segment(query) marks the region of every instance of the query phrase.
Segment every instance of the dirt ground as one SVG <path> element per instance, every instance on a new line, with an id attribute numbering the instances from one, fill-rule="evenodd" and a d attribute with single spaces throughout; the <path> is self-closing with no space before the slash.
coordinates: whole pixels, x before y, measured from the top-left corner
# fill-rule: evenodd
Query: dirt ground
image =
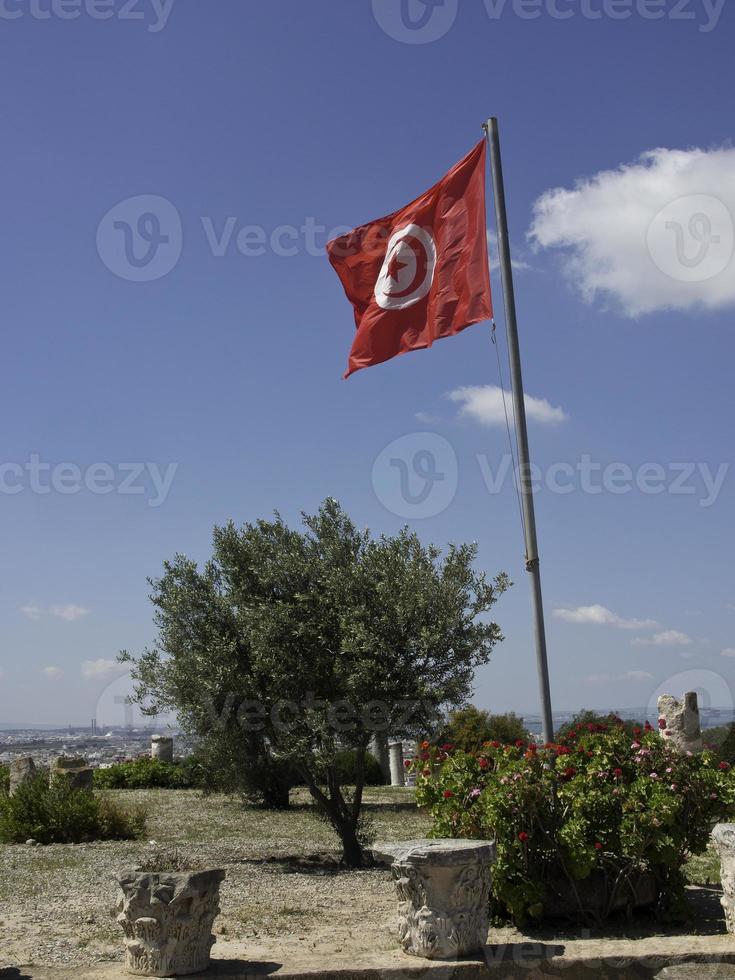
<path id="1" fill-rule="evenodd" d="M 222 912 L 215 924 L 217 941 L 212 954 L 220 961 L 250 964 L 249 972 L 309 971 L 327 963 L 334 969 L 408 969 L 417 963 L 396 950 L 396 908 L 389 869 L 347 871 L 338 867 L 336 841 L 329 827 L 316 816 L 304 797 L 296 795 L 296 808 L 286 813 L 267 813 L 222 796 L 203 798 L 197 792 L 161 791 L 116 791 L 117 800 L 148 806 L 148 841 L 71 845 L 0 847 L 0 968 L 9 978 L 27 976 L 44 980 L 83 980 L 89 968 L 103 969 L 99 977 L 113 979 L 122 960 L 122 937 L 115 919 L 116 875 L 140 864 L 156 846 L 175 847 L 183 858 L 194 858 L 199 865 L 226 869 L 221 897 Z M 657 930 L 645 918 L 605 933 L 547 930 L 525 935 L 513 929 L 491 929 L 488 956 L 496 961 L 534 946 L 549 957 L 573 952 L 584 956 L 630 955 L 629 947 L 652 955 L 663 947 L 673 955 L 696 954 L 735 958 L 735 938 L 726 934 L 716 881 L 716 864 L 709 857 L 699 861 L 691 876 L 699 885 L 690 889 L 694 917 L 687 929 Z M 369 791 L 366 805 L 377 839 L 407 839 L 426 835 L 429 821 L 417 811 L 410 791 L 382 789 Z"/>

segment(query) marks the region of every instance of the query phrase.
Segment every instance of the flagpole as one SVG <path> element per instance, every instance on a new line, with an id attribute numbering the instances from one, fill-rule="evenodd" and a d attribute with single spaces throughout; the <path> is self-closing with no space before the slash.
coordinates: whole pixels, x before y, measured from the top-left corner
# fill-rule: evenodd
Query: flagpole
<path id="1" fill-rule="evenodd" d="M 518 448 L 519 476 L 522 506 L 526 555 L 526 567 L 531 577 L 537 665 L 540 691 L 543 735 L 546 742 L 552 741 L 554 736 L 543 606 L 528 439 L 515 301 L 499 134 L 498 119 L 492 116 L 483 126 L 488 139 L 496 215 L 499 258 L 505 309 L 516 433 Z"/>

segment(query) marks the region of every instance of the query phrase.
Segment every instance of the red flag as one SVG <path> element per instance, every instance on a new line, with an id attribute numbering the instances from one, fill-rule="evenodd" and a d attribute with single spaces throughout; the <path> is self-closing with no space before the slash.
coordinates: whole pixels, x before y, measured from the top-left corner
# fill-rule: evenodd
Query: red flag
<path id="1" fill-rule="evenodd" d="M 327 252 L 354 309 L 357 332 L 349 357 L 347 377 L 359 369 L 371 366 L 408 351 L 430 347 L 435 339 L 454 335 L 470 325 L 493 317 L 488 264 L 485 195 L 486 140 L 482 141 L 428 192 L 397 212 L 360 227 L 328 243 Z"/>

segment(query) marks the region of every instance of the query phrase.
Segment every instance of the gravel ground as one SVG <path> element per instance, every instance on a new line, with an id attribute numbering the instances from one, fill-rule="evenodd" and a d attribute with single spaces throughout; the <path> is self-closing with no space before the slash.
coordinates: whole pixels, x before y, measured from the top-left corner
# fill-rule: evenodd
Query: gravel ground
<path id="1" fill-rule="evenodd" d="M 112 792 L 118 803 L 144 804 L 149 812 L 147 836 L 161 846 L 175 847 L 202 865 L 227 869 L 221 897 L 222 912 L 214 928 L 223 941 L 245 940 L 263 942 L 294 934 L 307 948 L 326 943 L 333 950 L 357 928 L 364 939 L 389 949 L 391 942 L 386 928 L 396 914 L 388 870 L 344 871 L 335 866 L 339 850 L 331 829 L 315 815 L 305 796 L 296 792 L 296 809 L 286 813 L 267 813 L 222 796 L 204 798 L 196 792 L 154 790 Z M 75 967 L 122 959 L 121 931 L 115 920 L 115 874 L 141 864 L 153 849 L 148 840 L 39 847 L 0 845 L 0 967 L 20 966 Z M 414 808 L 411 791 L 379 789 L 367 793 L 367 811 L 378 837 L 403 839 L 426 834 L 429 821 Z"/>
<path id="2" fill-rule="evenodd" d="M 342 871 L 336 864 L 338 849 L 332 830 L 315 815 L 304 794 L 296 792 L 294 809 L 286 813 L 267 813 L 222 796 L 204 798 L 196 792 L 154 790 L 112 792 L 117 802 L 145 805 L 149 812 L 147 841 L 37 847 L 0 845 L 0 967 L 79 968 L 122 961 L 121 933 L 115 921 L 115 874 L 143 863 L 156 845 L 174 849 L 202 865 L 227 869 L 221 897 L 222 912 L 215 924 L 217 957 L 247 949 L 260 960 L 350 962 L 368 954 L 396 957 L 395 902 L 389 870 Z M 426 835 L 429 820 L 415 809 L 410 790 L 378 789 L 367 793 L 367 808 L 377 839 L 404 839 Z M 691 889 L 695 919 L 688 930 L 707 944 L 725 940 L 715 858 L 707 855 L 692 862 L 689 877 L 701 887 Z M 525 936 L 512 929 L 493 929 L 491 941 L 513 945 L 527 941 L 579 941 L 581 935 L 550 930 Z M 649 922 L 628 930 L 617 928 L 598 937 L 641 937 L 652 934 Z"/>

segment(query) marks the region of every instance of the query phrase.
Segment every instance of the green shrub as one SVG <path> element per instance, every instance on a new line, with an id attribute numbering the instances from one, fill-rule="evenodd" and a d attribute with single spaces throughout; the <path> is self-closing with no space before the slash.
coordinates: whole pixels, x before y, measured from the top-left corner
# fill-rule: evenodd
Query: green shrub
<path id="1" fill-rule="evenodd" d="M 336 770 L 340 786 L 354 786 L 356 781 L 356 752 L 352 750 L 346 750 L 338 754 L 336 758 Z M 372 754 L 366 752 L 365 761 L 365 775 L 364 786 L 379 786 L 384 784 L 385 780 L 379 764 Z"/>
<path id="2" fill-rule="evenodd" d="M 556 742 L 568 738 L 571 733 L 581 728 L 588 728 L 589 724 L 613 727 L 622 726 L 632 738 L 635 729 L 642 729 L 644 723 L 633 720 L 624 720 L 613 714 L 601 714 L 589 709 L 584 709 L 574 715 L 572 719 L 558 728 L 555 734 Z"/>
<path id="3" fill-rule="evenodd" d="M 554 895 L 560 882 L 576 903 L 577 917 L 604 921 L 618 896 L 633 906 L 626 892 L 639 873 L 652 873 L 661 895 L 657 912 L 678 916 L 684 909 L 684 882 L 682 868 L 690 854 L 702 854 L 707 846 L 711 824 L 735 813 L 735 779 L 732 769 L 710 752 L 694 756 L 680 755 L 649 726 L 635 729 L 632 739 L 623 725 L 590 724 L 573 729 L 566 738 L 541 748 L 521 741 L 511 747 L 490 742 L 477 754 L 426 749 L 416 761 L 418 805 L 427 806 L 433 819 L 433 837 L 494 838 L 498 856 L 492 872 L 492 912 L 520 923 L 529 917 L 542 918 L 554 911 Z M 581 896 L 599 883 L 610 905 L 591 911 Z"/>
<path id="4" fill-rule="evenodd" d="M 470 705 L 466 708 L 452 712 L 447 722 L 436 741 L 438 745 L 449 744 L 454 748 L 470 752 L 479 750 L 484 742 L 496 740 L 504 744 L 510 744 L 520 738 L 527 739 L 528 735 L 523 718 L 513 713 L 494 715 Z"/>
<path id="5" fill-rule="evenodd" d="M 115 789 L 143 789 L 154 788 L 181 789 L 200 788 L 202 781 L 200 767 L 197 763 L 187 760 L 183 762 L 167 763 L 148 757 L 142 757 L 138 759 L 114 765 L 108 768 L 96 769 L 94 773 L 94 784 L 96 788 Z"/>
<path id="6" fill-rule="evenodd" d="M 8 766 L 0 764 L 0 796 L 9 794 L 10 782 L 10 771 Z"/>
<path id="7" fill-rule="evenodd" d="M 49 780 L 48 773 L 41 773 L 19 787 L 13 796 L 0 796 L 0 841 L 7 843 L 22 843 L 31 838 L 43 844 L 58 843 L 77 843 L 94 840 L 119 839 L 137 839 L 145 830 L 145 818 L 141 811 L 129 813 L 121 809 L 111 801 L 100 797 L 89 791 L 71 789 L 67 781 L 59 778 Z"/>

